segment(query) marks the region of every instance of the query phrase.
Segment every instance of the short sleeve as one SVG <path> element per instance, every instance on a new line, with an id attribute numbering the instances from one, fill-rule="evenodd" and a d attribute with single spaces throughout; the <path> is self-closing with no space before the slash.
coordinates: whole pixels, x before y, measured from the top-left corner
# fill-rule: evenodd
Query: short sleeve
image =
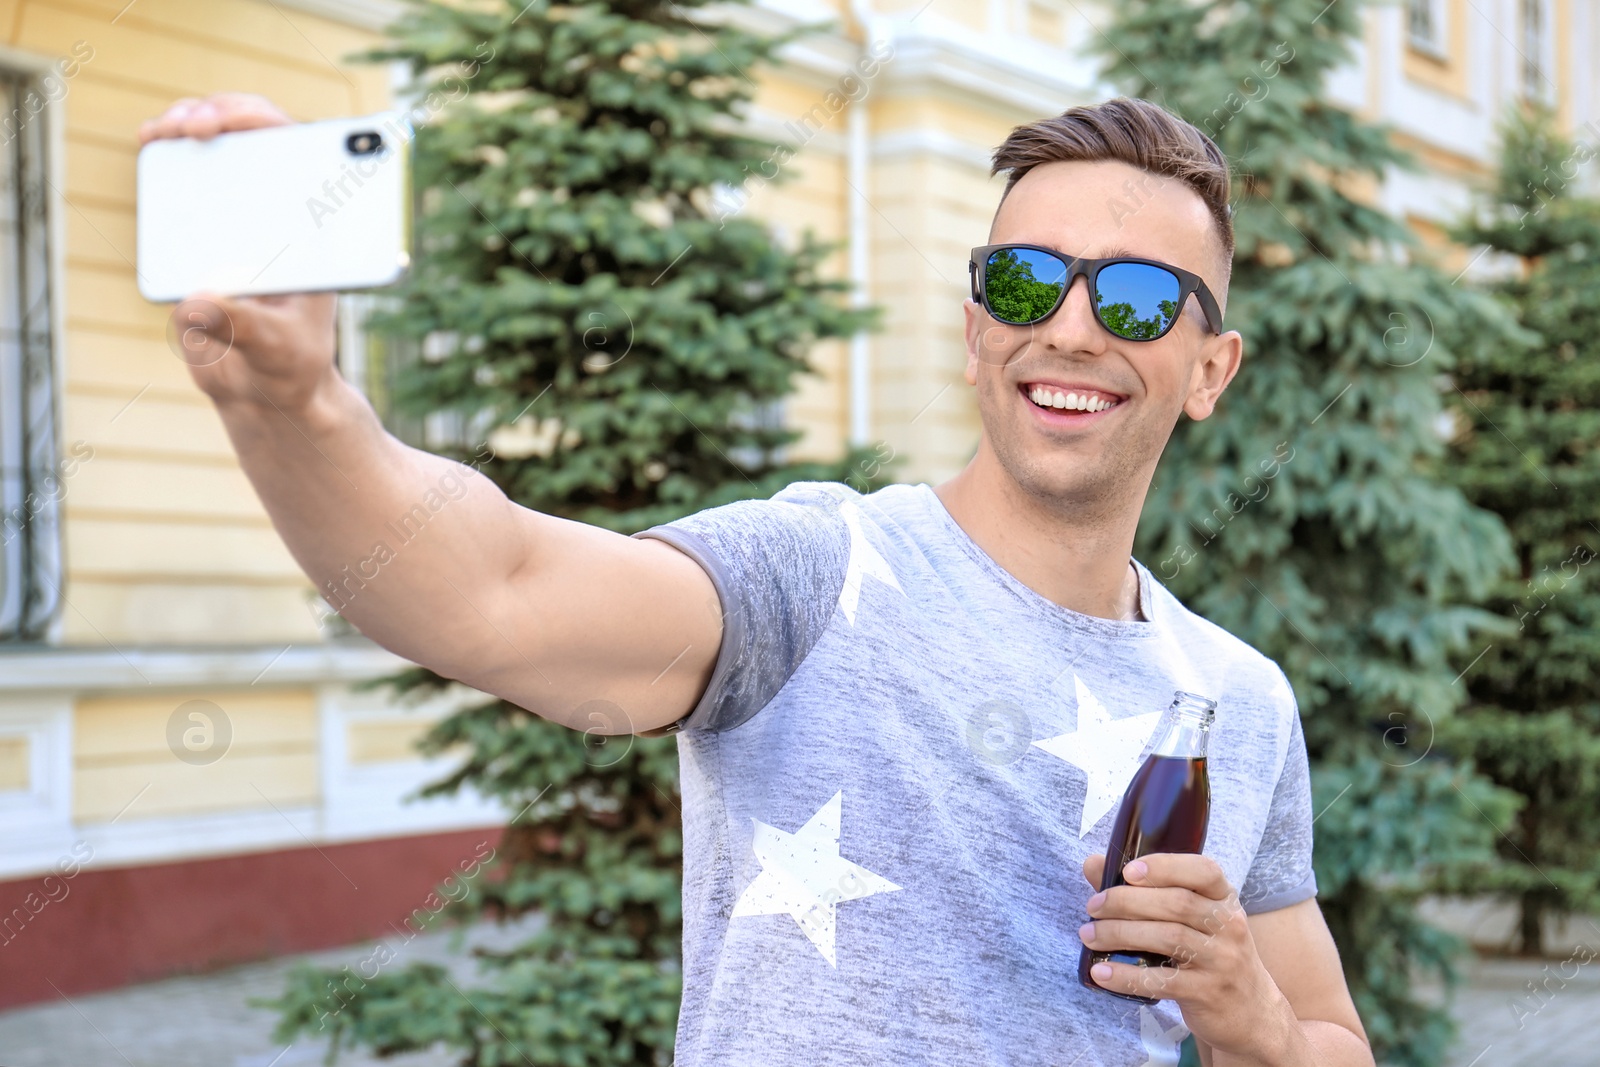
<path id="1" fill-rule="evenodd" d="M 730 730 L 749 720 L 777 694 L 808 654 L 833 616 L 848 565 L 849 531 L 838 509 L 847 488 L 826 483 L 795 483 L 770 499 L 733 502 L 642 531 L 633 536 L 664 540 L 697 561 L 713 581 L 723 616 L 723 640 L 707 688 L 694 709 L 681 720 L 651 734 Z"/>
<path id="2" fill-rule="evenodd" d="M 1315 897 L 1317 890 L 1312 864 L 1312 826 L 1313 818 L 1308 759 L 1298 708 L 1293 713 L 1287 752 L 1270 807 L 1262 839 L 1239 894 L 1241 906 L 1247 914 L 1271 911 Z"/>

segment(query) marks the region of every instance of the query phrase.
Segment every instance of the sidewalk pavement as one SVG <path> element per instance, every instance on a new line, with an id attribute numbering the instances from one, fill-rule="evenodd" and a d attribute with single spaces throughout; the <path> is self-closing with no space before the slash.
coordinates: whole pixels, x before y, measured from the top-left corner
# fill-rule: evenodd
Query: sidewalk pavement
<path id="1" fill-rule="evenodd" d="M 322 1063 L 327 1043 L 303 1038 L 291 1044 L 271 1040 L 277 1013 L 247 1005 L 248 998 L 281 996 L 288 972 L 300 961 L 327 967 L 354 966 L 371 954 L 371 943 L 271 960 L 201 975 L 180 977 L 96 994 L 85 994 L 0 1012 L 0 1063 L 7 1067 L 309 1067 Z M 453 932 L 439 931 L 386 939 L 396 957 L 386 970 L 403 968 L 416 961 L 445 964 L 455 981 L 467 989 L 475 981 L 476 963 L 467 953 L 471 946 L 509 948 L 539 928 L 536 918 L 500 927 L 488 922 L 467 929 L 458 949 L 452 949 Z M 340 1053 L 338 1067 L 454 1067 L 460 1057 L 441 1046 L 429 1051 L 379 1060 L 360 1051 Z"/>
<path id="2" fill-rule="evenodd" d="M 279 996 L 288 970 L 300 960 L 331 967 L 353 964 L 369 955 L 370 947 L 357 946 L 238 967 L 206 975 L 176 978 L 103 993 L 82 995 L 0 1013 L 0 1063 L 7 1067 L 311 1067 L 322 1062 L 326 1044 L 303 1039 L 288 1045 L 271 1041 L 275 1013 L 246 1005 L 247 998 Z M 1534 961 L 1483 958 L 1469 963 L 1454 1009 L 1461 1035 L 1443 1067 L 1577 1067 L 1600 1064 L 1600 958 L 1584 963 L 1581 956 Z M 422 933 L 398 950 L 397 966 L 424 960 L 446 964 L 463 988 L 473 984 L 475 964 L 460 951 L 451 951 L 451 933 Z M 357 1051 L 341 1054 L 338 1067 L 454 1067 L 458 1059 L 440 1046 L 431 1051 L 379 1060 Z M 507 947 L 537 928 L 532 923 L 506 929 L 484 924 L 466 931 L 466 944 Z"/>
<path id="3" fill-rule="evenodd" d="M 1452 1012 L 1460 1028 L 1454 1054 L 1446 1058 L 1444 1067 L 1592 1067 L 1600 1064 L 1600 959 L 1591 951 L 1536 961 L 1486 958 L 1471 962 Z"/>

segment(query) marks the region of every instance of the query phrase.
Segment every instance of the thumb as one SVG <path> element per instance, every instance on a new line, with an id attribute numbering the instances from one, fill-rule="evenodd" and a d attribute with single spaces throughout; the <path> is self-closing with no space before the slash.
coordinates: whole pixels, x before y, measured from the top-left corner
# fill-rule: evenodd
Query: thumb
<path id="1" fill-rule="evenodd" d="M 1105 861 L 1105 854 L 1095 854 L 1086 858 L 1083 865 L 1083 872 L 1086 879 L 1094 890 L 1099 889 L 1104 869 Z"/>
<path id="2" fill-rule="evenodd" d="M 185 310 L 188 322 L 202 329 L 213 338 L 213 349 L 238 347 L 245 350 L 271 346 L 284 331 L 285 319 L 301 309 L 295 304 L 286 304 L 284 298 L 229 296 L 210 291 L 197 291 L 178 306 Z"/>
<path id="3" fill-rule="evenodd" d="M 209 292 L 197 292 L 178 303 L 173 309 L 168 321 L 168 339 L 173 352 L 192 367 L 207 366 L 220 360 L 233 346 L 235 339 L 235 305 L 225 297 Z"/>

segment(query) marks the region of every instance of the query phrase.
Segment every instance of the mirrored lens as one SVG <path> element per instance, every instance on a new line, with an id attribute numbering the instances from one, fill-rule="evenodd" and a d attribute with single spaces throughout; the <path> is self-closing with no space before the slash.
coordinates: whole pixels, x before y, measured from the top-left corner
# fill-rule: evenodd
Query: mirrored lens
<path id="1" fill-rule="evenodd" d="M 1020 325 L 1032 323 L 1047 315 L 1060 297 L 1066 272 L 1066 264 L 1048 253 L 1027 249 L 1000 249 L 990 254 L 985 266 L 985 292 L 990 314 L 1001 322 Z"/>
<path id="2" fill-rule="evenodd" d="M 1169 328 L 1178 311 L 1179 279 L 1167 270 L 1146 264 L 1116 263 L 1103 268 L 1097 276 L 1095 298 L 1100 319 L 1111 332 L 1129 340 L 1149 340 L 1160 336 Z"/>

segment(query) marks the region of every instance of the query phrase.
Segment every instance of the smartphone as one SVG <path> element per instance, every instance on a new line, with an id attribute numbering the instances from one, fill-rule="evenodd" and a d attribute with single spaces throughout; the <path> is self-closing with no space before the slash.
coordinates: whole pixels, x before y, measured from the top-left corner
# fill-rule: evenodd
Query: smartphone
<path id="1" fill-rule="evenodd" d="M 411 263 L 411 128 L 403 111 L 227 133 L 205 141 L 186 138 L 153 141 L 142 147 L 137 160 L 137 271 L 140 293 L 151 302 L 177 302 L 202 289 L 230 296 L 369 289 L 390 285 L 402 278 Z"/>

